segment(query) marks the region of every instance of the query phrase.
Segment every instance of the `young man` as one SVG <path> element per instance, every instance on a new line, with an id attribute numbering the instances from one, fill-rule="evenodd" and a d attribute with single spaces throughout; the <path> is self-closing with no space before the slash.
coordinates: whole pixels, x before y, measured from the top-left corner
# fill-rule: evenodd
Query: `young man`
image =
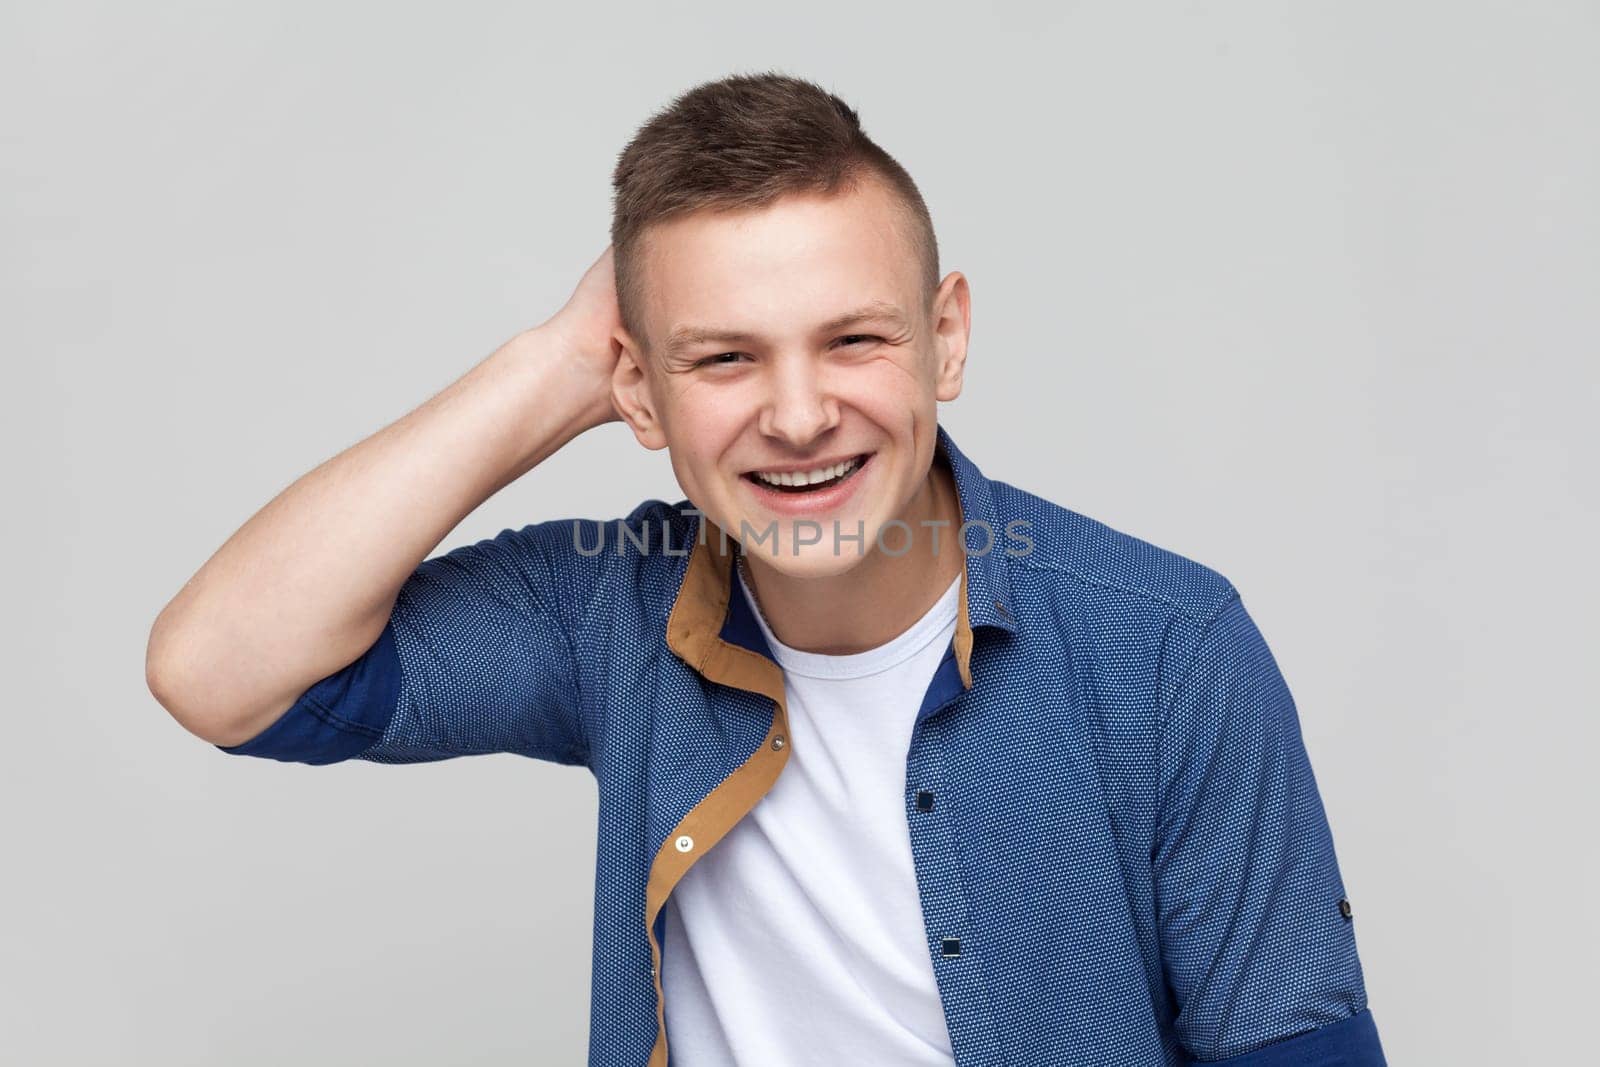
<path id="1" fill-rule="evenodd" d="M 909 175 L 865 136 L 852 109 L 809 81 L 754 74 L 697 87 L 648 122 L 618 160 L 613 241 L 557 315 L 513 339 L 434 400 L 297 481 L 226 543 L 156 620 L 149 651 L 150 688 L 183 725 L 227 752 L 319 764 L 354 758 L 395 764 L 501 751 L 590 767 L 600 790 L 591 1064 L 762 1064 L 1383 1064 L 1343 884 L 1289 691 L 1236 589 L 1219 573 L 983 474 L 937 422 L 937 404 L 960 394 L 970 323 L 968 281 L 957 271 L 940 279 L 932 223 Z M 424 558 L 477 505 L 587 429 L 619 418 L 647 449 L 667 449 L 685 500 L 647 500 L 616 522 L 549 520 Z"/>

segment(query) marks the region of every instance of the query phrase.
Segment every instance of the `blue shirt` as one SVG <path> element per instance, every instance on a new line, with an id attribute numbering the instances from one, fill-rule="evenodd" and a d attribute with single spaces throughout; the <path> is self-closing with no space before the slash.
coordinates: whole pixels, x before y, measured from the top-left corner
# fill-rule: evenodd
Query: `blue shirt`
<path id="1" fill-rule="evenodd" d="M 1371 1067 L 1386 1064 L 1365 991 L 1348 898 L 1289 689 L 1237 589 L 1218 572 L 979 472 L 940 425 L 935 461 L 950 465 L 962 511 L 964 556 L 956 633 L 923 699 L 905 758 L 904 806 L 929 954 L 959 1067 L 1137 1066 L 1221 1062 L 1231 1067 Z M 599 802 L 589 1064 L 667 1066 L 669 1045 L 659 979 L 666 898 L 676 883 L 770 789 L 789 756 L 782 673 L 735 582 L 737 543 L 688 503 L 648 500 L 616 521 L 551 519 L 424 560 L 403 585 L 385 631 L 356 662 L 312 686 L 262 734 L 222 751 L 318 765 L 354 758 L 396 765 L 501 751 L 590 768 Z"/>

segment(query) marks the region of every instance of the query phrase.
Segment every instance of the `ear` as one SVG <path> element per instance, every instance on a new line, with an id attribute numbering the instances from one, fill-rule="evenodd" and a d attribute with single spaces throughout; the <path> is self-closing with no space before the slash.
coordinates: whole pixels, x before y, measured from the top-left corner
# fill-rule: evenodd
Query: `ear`
<path id="1" fill-rule="evenodd" d="M 959 272 L 951 272 L 944 280 L 934 297 L 932 315 L 934 326 L 937 367 L 935 388 L 937 401 L 951 401 L 958 397 L 961 390 L 970 333 L 970 294 L 967 279 Z"/>
<path id="2" fill-rule="evenodd" d="M 618 350 L 618 359 L 613 371 L 611 386 L 613 403 L 642 446 L 651 450 L 666 448 L 666 441 L 657 409 L 648 370 L 647 358 L 638 343 L 625 329 L 618 327 L 613 333 L 613 344 Z"/>

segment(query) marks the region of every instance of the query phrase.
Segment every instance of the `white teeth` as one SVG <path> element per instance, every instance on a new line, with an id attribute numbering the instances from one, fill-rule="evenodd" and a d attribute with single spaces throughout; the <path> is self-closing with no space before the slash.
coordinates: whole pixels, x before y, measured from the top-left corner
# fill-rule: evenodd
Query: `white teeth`
<path id="1" fill-rule="evenodd" d="M 840 476 L 856 467 L 858 460 L 852 459 L 833 466 L 805 472 L 780 472 L 776 473 L 756 472 L 758 478 L 770 484 L 789 486 L 799 486 L 826 481 Z"/>

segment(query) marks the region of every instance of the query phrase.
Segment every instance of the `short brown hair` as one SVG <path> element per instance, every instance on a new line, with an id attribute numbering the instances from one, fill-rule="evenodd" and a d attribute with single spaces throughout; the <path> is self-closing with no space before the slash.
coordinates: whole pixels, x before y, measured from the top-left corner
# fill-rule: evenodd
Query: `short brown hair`
<path id="1" fill-rule="evenodd" d="M 648 342 L 639 330 L 642 301 L 639 265 L 642 236 L 649 225 L 696 211 L 760 208 L 787 194 L 817 192 L 828 195 L 851 189 L 872 176 L 883 180 L 905 205 L 909 237 L 921 261 L 927 310 L 939 283 L 938 249 L 929 212 L 913 180 L 903 167 L 863 132 L 857 112 L 839 98 L 811 81 L 770 71 L 756 74 L 736 74 L 689 89 L 649 119 L 620 154 L 613 173 L 614 205 L 611 232 L 619 307 L 623 327 L 642 345 Z"/>

